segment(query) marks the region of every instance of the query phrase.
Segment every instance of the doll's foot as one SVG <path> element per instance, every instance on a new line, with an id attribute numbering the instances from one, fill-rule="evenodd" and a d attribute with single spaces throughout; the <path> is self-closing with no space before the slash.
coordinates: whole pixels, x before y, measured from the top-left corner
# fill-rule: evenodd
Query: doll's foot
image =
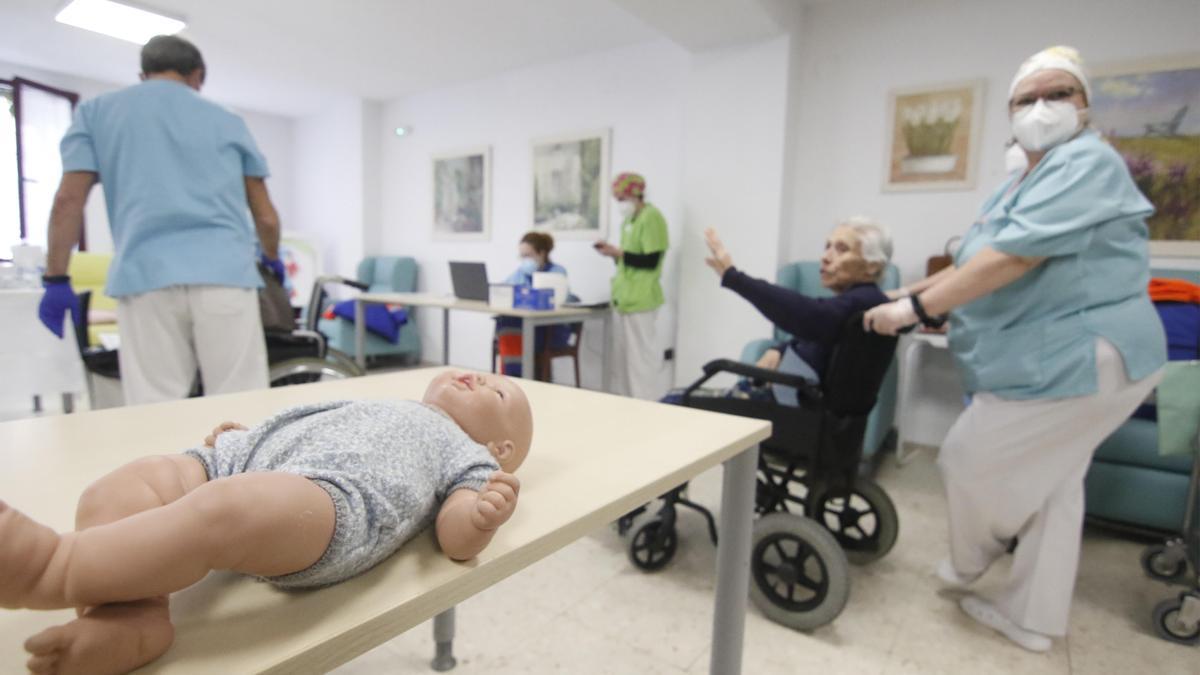
<path id="1" fill-rule="evenodd" d="M 60 542 L 60 537 L 54 530 L 38 523 L 0 500 L 0 607 L 13 608 L 53 609 L 69 606 L 59 593 L 51 593 L 40 587 Z"/>
<path id="2" fill-rule="evenodd" d="M 164 598 L 130 603 L 106 605 L 90 609 L 85 615 L 66 624 L 50 628 L 28 639 L 24 647 L 31 655 L 27 665 L 30 671 L 38 675 L 114 675 L 131 671 L 161 656 L 171 645 L 174 634 Z"/>

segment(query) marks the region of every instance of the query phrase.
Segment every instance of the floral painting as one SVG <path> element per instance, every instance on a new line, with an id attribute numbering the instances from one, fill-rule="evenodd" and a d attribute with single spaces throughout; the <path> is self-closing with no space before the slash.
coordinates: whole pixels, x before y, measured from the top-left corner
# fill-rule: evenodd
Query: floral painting
<path id="1" fill-rule="evenodd" d="M 977 141 L 982 113 L 982 82 L 971 82 L 948 85 L 925 87 L 892 92 L 889 110 L 889 138 L 884 190 L 969 189 L 974 186 Z"/>
<path id="2" fill-rule="evenodd" d="M 1103 133 L 1124 157 L 1138 186 L 1155 207 L 1155 213 L 1148 221 L 1153 241 L 1166 244 L 1181 243 L 1193 253 L 1200 252 L 1200 65 L 1164 65 L 1092 77 L 1093 100 L 1089 103 L 1092 124 Z M 1157 246 L 1156 253 L 1182 252 L 1179 248 Z"/>
<path id="3" fill-rule="evenodd" d="M 433 234 L 436 239 L 449 240 L 487 240 L 490 236 L 490 148 L 481 148 L 474 150 L 436 156 L 433 159 Z"/>
<path id="4" fill-rule="evenodd" d="M 535 140 L 533 144 L 533 190 L 535 227 L 552 231 L 556 237 L 593 239 L 604 236 L 607 216 L 608 194 L 608 161 L 610 131 L 601 131 Z"/>

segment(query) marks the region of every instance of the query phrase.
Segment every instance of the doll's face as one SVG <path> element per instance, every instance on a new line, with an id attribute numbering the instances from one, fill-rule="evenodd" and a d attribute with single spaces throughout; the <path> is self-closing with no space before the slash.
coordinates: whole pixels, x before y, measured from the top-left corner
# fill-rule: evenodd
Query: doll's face
<path id="1" fill-rule="evenodd" d="M 506 376 L 453 371 L 447 371 L 436 376 L 431 382 L 422 399 L 424 403 L 435 406 L 449 415 L 474 441 L 487 446 L 504 471 L 511 473 L 523 462 L 531 446 L 533 421 L 530 405 L 522 389 Z"/>

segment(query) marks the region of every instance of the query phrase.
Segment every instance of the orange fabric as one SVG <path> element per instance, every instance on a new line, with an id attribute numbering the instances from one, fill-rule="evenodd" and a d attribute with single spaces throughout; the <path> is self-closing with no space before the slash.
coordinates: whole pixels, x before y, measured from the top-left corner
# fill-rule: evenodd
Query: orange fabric
<path id="1" fill-rule="evenodd" d="M 520 357 L 522 353 L 523 339 L 521 333 L 515 334 L 499 334 L 497 339 L 498 345 L 498 353 L 500 357 L 513 356 Z"/>
<path id="2" fill-rule="evenodd" d="M 1155 302 L 1177 302 L 1200 303 L 1200 285 L 1179 279 L 1151 278 L 1148 288 L 1151 299 Z"/>

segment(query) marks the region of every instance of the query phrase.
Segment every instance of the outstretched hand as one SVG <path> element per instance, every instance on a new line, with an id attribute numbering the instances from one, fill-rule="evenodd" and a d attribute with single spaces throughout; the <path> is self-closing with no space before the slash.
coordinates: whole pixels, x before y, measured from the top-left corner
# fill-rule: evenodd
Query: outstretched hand
<path id="1" fill-rule="evenodd" d="M 214 428 L 211 434 L 204 439 L 204 446 L 211 448 L 215 447 L 217 437 L 226 432 L 232 430 L 247 430 L 247 427 L 239 423 L 226 421 Z"/>
<path id="2" fill-rule="evenodd" d="M 721 278 L 729 268 L 733 267 L 731 257 L 724 245 L 713 228 L 709 228 L 705 230 L 705 240 L 709 250 L 709 256 L 705 260 L 706 264 L 716 272 Z"/>
<path id="3" fill-rule="evenodd" d="M 478 492 L 474 510 L 471 515 L 471 523 L 479 530 L 493 530 L 504 524 L 511 516 L 515 509 L 521 484 L 515 475 L 501 471 L 497 471 L 490 475 L 488 481 Z"/>

